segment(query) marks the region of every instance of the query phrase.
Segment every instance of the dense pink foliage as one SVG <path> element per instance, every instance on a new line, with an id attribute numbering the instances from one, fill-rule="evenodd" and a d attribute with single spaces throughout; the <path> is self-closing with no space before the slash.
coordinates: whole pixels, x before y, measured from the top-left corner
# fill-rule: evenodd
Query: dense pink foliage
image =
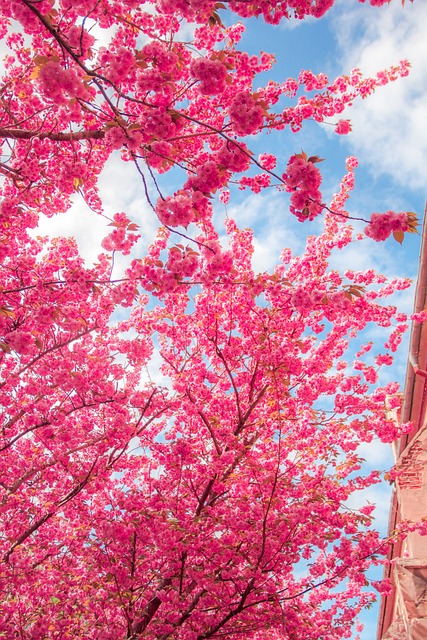
<path id="1" fill-rule="evenodd" d="M 322 202 L 319 158 L 297 154 L 276 174 L 277 159 L 268 151 L 256 158 L 243 138 L 267 129 L 299 131 L 307 119 L 336 121 L 337 133 L 346 134 L 350 124 L 338 118 L 344 107 L 409 71 L 405 61 L 368 79 L 357 70 L 333 80 L 310 71 L 254 91 L 256 74 L 271 69 L 273 55 L 250 56 L 237 48 L 243 25 L 224 27 L 217 12 L 224 8 L 212 0 L 159 0 L 145 5 L 136 0 L 1 0 L 0 33 L 9 46 L 0 100 L 1 183 L 0 190 L 0 397 L 2 428 L 0 438 L 0 637 L 28 640 L 208 639 L 219 638 L 334 640 L 349 638 L 357 613 L 374 599 L 365 573 L 387 548 L 372 525 L 371 507 L 346 508 L 351 495 L 381 480 L 378 473 L 363 474 L 356 448 L 376 437 L 388 443 L 410 428 L 389 419 L 398 404 L 398 384 L 377 385 L 379 367 L 391 365 L 407 319 L 383 298 L 410 285 L 406 280 L 387 280 L 371 271 L 338 273 L 328 267 L 329 256 L 354 241 L 345 205 L 354 184 L 355 158 L 348 158 L 346 173 L 330 206 Z M 114 150 L 136 165 L 135 173 L 161 225 L 145 256 L 129 257 L 124 277 L 113 277 L 114 255 L 131 253 L 141 231 L 127 213 L 113 213 L 96 265 L 86 266 L 74 240 L 34 238 L 39 216 L 66 211 L 75 193 L 105 216 L 97 189 L 98 176 Z M 226 239 L 220 237 L 212 219 L 216 194 L 227 203 L 232 182 L 257 192 L 272 185 L 290 193 L 291 211 L 302 221 L 324 214 L 324 232 L 309 239 L 300 258 L 285 248 L 273 273 L 254 273 L 252 233 L 226 219 Z M 334 0 L 265 0 L 254 3 L 231 0 L 227 9 L 243 17 L 261 16 L 272 24 L 289 17 L 323 16 Z M 409 214 L 373 214 L 365 233 L 376 240 L 412 229 L 415 223 Z M 369 361 L 370 345 L 360 346 L 355 360 L 352 342 L 368 324 L 380 326 L 385 338 Z M 184 173 L 175 193 L 158 193 L 157 202 L 149 200 L 157 177 L 173 168 Z M 180 39 L 180 21 L 197 24 L 191 44 Z M 104 36 L 100 47 L 90 30 L 94 23 Z M 293 105 L 274 111 L 282 95 Z M 177 229 L 188 244 L 173 242 Z"/>

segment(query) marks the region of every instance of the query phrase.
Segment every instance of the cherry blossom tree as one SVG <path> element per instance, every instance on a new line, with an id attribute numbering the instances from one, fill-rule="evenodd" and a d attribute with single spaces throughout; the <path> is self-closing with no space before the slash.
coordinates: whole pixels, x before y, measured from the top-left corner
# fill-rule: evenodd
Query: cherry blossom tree
<path id="1" fill-rule="evenodd" d="M 372 505 L 349 509 L 348 497 L 382 479 L 377 472 L 364 474 L 356 449 L 376 437 L 388 443 L 408 429 L 389 418 L 399 404 L 398 385 L 377 386 L 379 368 L 389 366 L 406 327 L 406 317 L 382 299 L 410 285 L 407 280 L 387 280 L 372 271 L 339 273 L 329 268 L 329 257 L 355 240 L 346 206 L 358 161 L 349 157 L 345 175 L 330 205 L 323 202 L 318 157 L 296 152 L 282 169 L 269 151 L 256 157 L 249 149 L 249 137 L 269 129 L 299 131 L 307 119 L 335 121 L 337 134 L 348 133 L 351 123 L 338 117 L 347 105 L 408 72 L 406 60 L 367 79 L 357 69 L 335 80 L 309 71 L 254 91 L 256 75 L 272 67 L 273 55 L 250 56 L 238 47 L 244 27 L 220 16 L 262 17 L 268 22 L 325 15 L 334 0 L 216 3 L 209 0 L 160 0 L 145 5 L 136 0 L 2 0 L 0 30 L 8 48 L 0 94 L 1 185 L 0 396 L 2 415 L 0 478 L 1 498 L 0 637 L 29 639 L 204 639 L 218 637 L 337 639 L 349 637 L 357 614 L 374 599 L 366 571 L 381 560 L 387 546 L 372 525 Z M 130 256 L 144 222 L 115 212 L 96 265 L 86 266 L 73 239 L 35 237 L 39 216 L 65 212 L 78 193 L 95 212 L 106 216 L 97 189 L 97 179 L 112 153 L 133 164 L 147 201 L 159 219 L 159 231 L 144 257 L 129 257 L 124 273 L 115 276 L 114 255 Z M 258 193 L 270 185 L 290 194 L 290 212 L 303 222 L 324 216 L 324 232 L 310 238 L 300 258 L 285 248 L 271 274 L 254 272 L 252 232 L 226 219 L 226 242 L 212 221 L 216 200 L 227 202 L 233 185 Z M 367 218 L 365 234 L 377 241 L 416 230 L 416 217 L 412 213 L 390 211 Z M 384 329 L 385 341 L 369 360 L 370 343 L 362 344 L 354 360 L 353 341 L 372 322 Z M 158 176 L 174 169 L 181 177 L 181 188 L 167 194 L 160 188 Z M 182 37 L 182 24 L 193 26 L 191 43 Z M 279 110 L 283 95 L 295 104 Z M 103 32 L 102 47 L 91 33 Z M 159 362 L 156 380 L 148 373 Z"/>

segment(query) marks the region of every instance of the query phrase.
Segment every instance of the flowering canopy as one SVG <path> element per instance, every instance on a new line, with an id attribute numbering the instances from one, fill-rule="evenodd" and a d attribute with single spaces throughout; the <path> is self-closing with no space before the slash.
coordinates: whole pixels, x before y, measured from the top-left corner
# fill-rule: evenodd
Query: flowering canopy
<path id="1" fill-rule="evenodd" d="M 237 48 L 244 26 L 224 26 L 218 13 L 226 7 L 211 0 L 161 0 L 145 4 L 135 0 L 2 0 L 0 31 L 9 48 L 0 93 L 1 188 L 0 397 L 2 416 L 0 475 L 0 582 L 1 598 L 0 637 L 31 639 L 181 638 L 191 640 L 219 637 L 336 639 L 348 637 L 358 611 L 373 600 L 365 572 L 386 548 L 371 524 L 371 505 L 354 511 L 345 504 L 351 494 L 380 480 L 379 473 L 361 474 L 357 446 L 376 437 L 388 443 L 409 427 L 391 422 L 388 412 L 399 405 L 397 384 L 375 389 L 379 367 L 391 365 L 407 319 L 381 299 L 410 284 L 404 280 L 387 281 L 372 271 L 337 273 L 328 267 L 329 256 L 353 240 L 345 204 L 352 188 L 357 160 L 350 158 L 340 187 L 330 207 L 322 203 L 319 157 L 293 154 L 284 171 L 276 170 L 276 158 L 268 152 L 255 159 L 244 139 L 266 129 L 299 131 L 305 120 L 337 117 L 349 103 L 408 72 L 407 61 L 367 79 L 357 70 L 334 80 L 303 70 L 299 76 L 253 91 L 255 75 L 272 67 L 273 55 L 250 56 Z M 33 238 L 40 214 L 50 216 L 67 209 L 77 191 L 96 212 L 103 213 L 96 182 L 109 156 L 118 150 L 123 160 L 133 162 L 149 202 L 162 225 L 144 257 L 130 259 L 123 278 L 111 275 L 115 251 L 127 256 L 138 239 L 138 225 L 123 212 L 115 213 L 96 265 L 86 266 L 73 240 Z M 291 211 L 301 222 L 325 214 L 325 230 L 308 240 L 304 255 L 295 258 L 286 248 L 272 274 L 252 271 L 252 233 L 226 220 L 227 244 L 222 243 L 212 220 L 214 195 L 227 202 L 231 181 L 257 192 L 272 184 L 290 193 Z M 243 17 L 260 16 L 273 24 L 290 17 L 323 16 L 334 0 L 288 0 L 251 3 L 231 0 L 226 9 Z M 367 221 L 366 234 L 376 240 L 414 230 L 414 214 L 389 212 Z M 370 347 L 362 347 L 352 367 L 349 343 L 371 322 L 389 331 L 373 366 L 364 359 Z M 151 198 L 157 175 L 174 168 L 183 172 L 180 189 Z M 195 231 L 186 246 L 172 242 L 172 232 L 187 227 Z M 151 361 L 158 362 L 164 384 L 151 381 L 146 369 Z M 195 24 L 191 44 L 181 38 L 181 23 Z M 336 132 L 343 135 L 351 129 L 347 120 L 337 120 Z M 294 101 L 293 106 L 274 111 L 282 95 Z M 91 33 L 93 25 L 103 32 L 102 47 Z"/>

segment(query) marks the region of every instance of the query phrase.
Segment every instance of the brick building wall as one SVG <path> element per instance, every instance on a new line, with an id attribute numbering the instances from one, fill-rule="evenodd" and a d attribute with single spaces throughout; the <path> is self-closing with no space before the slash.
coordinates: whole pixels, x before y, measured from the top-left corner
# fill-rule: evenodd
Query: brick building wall
<path id="1" fill-rule="evenodd" d="M 410 421 L 414 423 L 413 431 L 396 442 L 394 446 L 398 476 L 395 483 L 390 507 L 389 532 L 394 530 L 400 520 L 418 521 L 427 516 L 427 322 L 413 325 L 411 333 L 408 362 L 401 419 L 403 423 Z M 389 577 L 393 585 L 393 594 L 382 598 L 381 602 L 377 640 L 427 640 L 427 538 L 412 532 L 403 542 L 399 542 L 391 547 L 389 555 L 390 564 L 385 568 L 385 577 Z M 415 298 L 415 313 L 427 308 L 427 228 L 425 215 L 418 277 Z"/>

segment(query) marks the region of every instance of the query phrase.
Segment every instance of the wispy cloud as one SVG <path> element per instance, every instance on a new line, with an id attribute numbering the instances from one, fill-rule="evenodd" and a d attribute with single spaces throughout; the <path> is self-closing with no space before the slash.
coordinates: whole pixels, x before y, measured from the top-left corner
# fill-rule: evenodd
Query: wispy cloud
<path id="1" fill-rule="evenodd" d="M 46 235 L 50 237 L 64 236 L 76 238 L 79 250 L 87 265 L 91 265 L 96 261 L 99 254 L 104 251 L 101 246 L 102 240 L 112 231 L 108 225 L 114 214 L 123 211 L 138 225 L 141 238 L 132 254 L 141 257 L 152 240 L 159 225 L 158 219 L 147 203 L 142 183 L 133 164 L 124 162 L 114 155 L 109 160 L 100 176 L 99 189 L 106 217 L 94 213 L 84 202 L 82 197 L 76 194 L 71 209 L 65 213 L 49 218 L 41 216 L 38 228 L 34 231 L 34 235 Z M 115 276 L 122 272 L 125 265 L 129 263 L 129 257 L 123 257 L 117 253 L 116 259 Z"/>
<path id="2" fill-rule="evenodd" d="M 391 174 L 396 183 L 407 189 L 425 189 L 425 167 L 427 160 L 427 130 L 425 124 L 427 97 L 427 48 L 425 44 L 425 34 L 427 30 L 427 4 L 422 2 L 406 3 L 403 10 L 399 2 L 394 2 L 379 11 L 365 6 L 352 11 L 345 7 L 345 11 L 339 12 L 333 23 L 339 49 L 343 72 L 353 67 L 360 67 L 364 73 L 371 74 L 404 58 L 410 59 L 412 69 L 409 76 L 382 88 L 367 100 L 355 103 L 348 115 L 353 121 L 353 132 L 349 137 L 350 144 L 375 177 L 385 173 Z"/>
<path id="3" fill-rule="evenodd" d="M 255 233 L 254 242 L 255 251 L 253 260 L 254 270 L 258 272 L 270 270 L 279 263 L 280 252 L 285 248 L 290 248 L 296 255 L 304 249 L 307 229 L 289 213 L 289 205 L 287 196 L 283 193 L 271 190 L 268 194 L 250 195 L 238 204 L 234 204 L 229 207 L 228 214 L 241 227 L 252 227 Z"/>

